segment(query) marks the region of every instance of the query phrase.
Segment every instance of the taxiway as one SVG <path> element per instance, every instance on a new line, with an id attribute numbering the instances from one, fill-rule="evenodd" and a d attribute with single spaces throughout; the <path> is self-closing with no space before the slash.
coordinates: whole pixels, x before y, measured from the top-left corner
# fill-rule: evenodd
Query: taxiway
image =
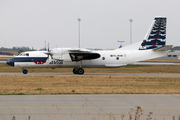
<path id="1" fill-rule="evenodd" d="M 64 120 L 68 120 L 72 119 L 79 120 L 93 120 L 91 119 L 106 120 L 113 119 L 113 116 L 117 120 L 122 119 L 122 116 L 124 116 L 124 119 L 129 119 L 131 115 L 134 118 L 136 110 L 136 106 L 141 107 L 142 112 L 141 119 L 147 119 L 149 112 L 152 112 L 151 119 L 163 119 L 167 120 L 172 119 L 174 115 L 176 119 L 179 117 L 180 109 L 180 103 L 179 105 L 180 98 L 180 94 L 169 94 L 167 95 L 163 94 L 157 95 L 159 94 L 151 94 L 147 95 L 143 94 L 123 94 L 115 95 L 117 94 L 107 95 L 102 94 L 98 95 L 90 95 L 81 94 L 77 95 L 0 95 L 0 120 L 9 120 L 13 118 L 14 115 L 17 120 L 28 120 L 29 115 L 31 120 L 37 120 L 42 119 L 55 120 L 59 119 Z"/>
<path id="2" fill-rule="evenodd" d="M 180 77 L 180 74 L 176 73 L 86 73 L 83 75 L 94 76 L 149 76 L 153 77 L 151 76 L 158 77 Z M 20 73 L 0 73 L 0 75 L 75 75 L 72 73 L 30 73 L 26 74 Z"/>

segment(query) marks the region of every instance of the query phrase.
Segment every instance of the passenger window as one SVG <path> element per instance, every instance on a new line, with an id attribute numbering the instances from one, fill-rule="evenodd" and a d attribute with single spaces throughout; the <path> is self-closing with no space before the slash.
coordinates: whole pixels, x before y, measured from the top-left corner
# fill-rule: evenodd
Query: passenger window
<path id="1" fill-rule="evenodd" d="M 102 57 L 102 60 L 105 60 L 105 57 Z"/>

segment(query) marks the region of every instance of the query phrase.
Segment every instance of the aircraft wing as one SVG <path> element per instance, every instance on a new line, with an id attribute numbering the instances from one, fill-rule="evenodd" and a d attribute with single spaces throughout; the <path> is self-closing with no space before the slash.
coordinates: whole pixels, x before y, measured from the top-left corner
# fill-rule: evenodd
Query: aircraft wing
<path id="1" fill-rule="evenodd" d="M 98 53 L 93 53 L 91 50 L 79 48 L 77 48 L 68 50 L 69 51 L 69 55 L 70 55 L 72 61 L 89 60 L 94 59 L 96 59 L 100 57 L 100 54 Z"/>
<path id="2" fill-rule="evenodd" d="M 70 52 L 91 52 L 91 50 L 79 48 L 73 48 L 68 50 Z"/>

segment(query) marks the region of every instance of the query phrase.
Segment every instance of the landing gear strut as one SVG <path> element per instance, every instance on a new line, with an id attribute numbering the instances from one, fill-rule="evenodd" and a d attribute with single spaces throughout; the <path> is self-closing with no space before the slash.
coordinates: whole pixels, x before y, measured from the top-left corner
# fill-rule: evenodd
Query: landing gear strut
<path id="1" fill-rule="evenodd" d="M 23 74 L 27 74 L 29 72 L 25 69 L 22 69 Z"/>

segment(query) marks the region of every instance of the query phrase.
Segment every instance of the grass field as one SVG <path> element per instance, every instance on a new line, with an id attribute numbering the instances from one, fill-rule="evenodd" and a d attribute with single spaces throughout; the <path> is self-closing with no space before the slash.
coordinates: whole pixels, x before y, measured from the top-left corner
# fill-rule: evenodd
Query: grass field
<path id="1" fill-rule="evenodd" d="M 2 60 L 6 61 L 12 58 L 13 57 L 0 57 L 0 60 Z"/>
<path id="2" fill-rule="evenodd" d="M 178 77 L 148 77 L 128 76 L 130 77 L 120 76 L 80 76 L 75 75 L 69 76 L 62 76 L 56 75 L 48 76 L 40 75 L 35 76 L 25 75 L 27 76 L 21 75 L 17 75 L 19 76 L 13 75 L 14 76 L 8 75 L 1 75 L 0 78 L 0 94 L 179 94 L 180 92 L 180 78 Z"/>
<path id="3" fill-rule="evenodd" d="M 61 76 L 56 75 L 46 76 L 40 75 L 42 76 L 19 75 L 21 76 L 5 75 L 0 75 L 0 94 L 83 94 L 81 93 L 90 94 L 171 94 L 180 93 L 180 77 L 153 77 L 123 76 L 87 76 L 83 75 Z M 162 73 L 180 73 L 180 66 L 176 66 L 164 65 L 166 66 L 158 65 L 154 66 L 150 65 L 128 65 L 123 67 L 117 68 L 85 68 L 85 73 L 157 73 L 161 70 Z M 72 68 L 59 68 L 55 69 L 47 68 L 28 68 L 29 73 L 33 72 L 34 73 L 39 72 L 72 73 Z M 12 67 L 5 64 L 0 64 L 0 72 L 21 72 L 21 69 Z"/>
<path id="4" fill-rule="evenodd" d="M 7 50 L 3 51 L 4 50 L 0 51 L 0 52 L 9 53 L 16 55 L 18 55 L 18 51 L 11 50 Z"/>

